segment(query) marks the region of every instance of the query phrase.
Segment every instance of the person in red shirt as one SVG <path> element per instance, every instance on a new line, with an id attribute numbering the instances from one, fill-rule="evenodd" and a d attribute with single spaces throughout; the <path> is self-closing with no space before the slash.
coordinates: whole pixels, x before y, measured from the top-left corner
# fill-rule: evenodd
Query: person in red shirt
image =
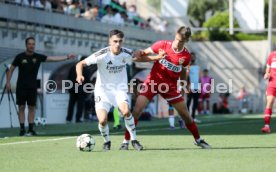
<path id="1" fill-rule="evenodd" d="M 267 66 L 266 71 L 264 77 L 264 79 L 268 79 L 268 83 L 266 93 L 267 100 L 266 107 L 264 113 L 264 120 L 265 126 L 260 130 L 264 133 L 269 133 L 271 132 L 270 127 L 270 121 L 272 113 L 273 103 L 274 105 L 274 99 L 276 96 L 276 51 L 272 52 L 271 52 L 268 58 L 267 62 Z"/>
<path id="2" fill-rule="evenodd" d="M 179 77 L 182 81 L 186 81 L 186 67 L 190 64 L 191 58 L 189 51 L 185 48 L 184 44 L 189 40 L 191 35 L 191 31 L 189 27 L 182 26 L 176 31 L 175 37 L 173 41 L 168 40 L 164 40 L 155 42 L 152 46 L 142 51 L 142 55 L 157 54 L 164 51 L 166 53 L 165 57 L 157 61 L 155 61 L 150 73 L 149 74 L 143 84 L 143 86 L 138 97 L 133 111 L 133 115 L 136 120 L 136 124 L 143 110 L 149 102 L 156 94 L 160 94 L 170 104 L 175 108 L 180 116 L 185 122 L 187 128 L 193 135 L 195 140 L 195 144 L 203 148 L 211 148 L 200 136 L 196 123 L 193 120 L 188 111 L 186 104 L 182 95 L 178 88 L 178 83 Z M 119 150 L 128 150 L 128 145 L 130 137 L 128 132 L 126 131 L 124 140 Z"/>

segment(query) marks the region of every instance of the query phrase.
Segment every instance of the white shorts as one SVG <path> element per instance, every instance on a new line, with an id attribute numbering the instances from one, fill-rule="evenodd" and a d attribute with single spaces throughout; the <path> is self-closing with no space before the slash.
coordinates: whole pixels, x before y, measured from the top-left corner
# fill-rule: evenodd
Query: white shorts
<path id="1" fill-rule="evenodd" d="M 127 103 L 129 105 L 128 97 L 127 92 L 123 91 L 116 91 L 110 92 L 112 91 L 107 92 L 101 91 L 103 92 L 97 92 L 97 90 L 95 90 L 95 110 L 102 109 L 106 110 L 108 112 L 111 110 L 109 109 L 113 106 L 118 108 L 121 103 Z"/>

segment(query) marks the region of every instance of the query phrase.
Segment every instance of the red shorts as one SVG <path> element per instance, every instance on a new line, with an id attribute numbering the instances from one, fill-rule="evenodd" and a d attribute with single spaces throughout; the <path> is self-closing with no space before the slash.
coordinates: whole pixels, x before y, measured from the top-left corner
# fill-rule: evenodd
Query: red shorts
<path id="1" fill-rule="evenodd" d="M 210 98 L 210 93 L 201 93 L 200 96 L 199 100 L 201 101 L 205 100 L 209 100 Z"/>
<path id="2" fill-rule="evenodd" d="M 266 96 L 271 96 L 271 95 L 275 97 L 276 97 L 276 88 L 274 87 L 267 87 L 266 92 Z"/>
<path id="3" fill-rule="evenodd" d="M 156 94 L 160 94 L 164 99 L 166 99 L 169 104 L 173 104 L 178 103 L 184 101 L 184 99 L 180 91 L 178 91 L 177 86 L 173 86 L 165 83 L 159 83 L 155 85 L 150 85 L 150 83 L 143 83 L 143 85 L 140 91 L 139 90 L 139 95 L 142 95 L 148 98 L 148 100 L 151 100 Z"/>

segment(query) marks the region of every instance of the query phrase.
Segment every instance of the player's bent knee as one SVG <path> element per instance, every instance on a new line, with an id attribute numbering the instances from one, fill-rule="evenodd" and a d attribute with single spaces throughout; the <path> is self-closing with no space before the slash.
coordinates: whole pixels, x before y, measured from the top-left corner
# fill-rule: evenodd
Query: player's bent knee
<path id="1" fill-rule="evenodd" d="M 122 116 L 125 117 L 129 117 L 131 114 L 129 110 L 125 110 L 127 111 L 122 112 Z"/>
<path id="2" fill-rule="evenodd" d="M 33 106 L 28 106 L 28 110 L 30 111 L 34 111 L 35 109 L 35 107 Z"/>
<path id="3" fill-rule="evenodd" d="M 107 123 L 107 121 L 105 120 L 99 120 L 99 124 L 102 126 L 105 126 Z"/>
<path id="4" fill-rule="evenodd" d="M 19 105 L 19 109 L 20 111 L 24 111 L 25 109 L 25 105 Z"/>

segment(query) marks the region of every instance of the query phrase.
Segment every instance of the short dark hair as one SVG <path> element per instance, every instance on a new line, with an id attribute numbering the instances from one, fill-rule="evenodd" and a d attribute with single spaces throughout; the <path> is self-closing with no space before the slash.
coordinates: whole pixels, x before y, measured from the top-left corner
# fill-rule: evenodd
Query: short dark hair
<path id="1" fill-rule="evenodd" d="M 29 40 L 34 40 L 35 42 L 35 38 L 31 36 L 32 37 L 27 37 L 25 40 L 25 44 L 26 46 Z"/>
<path id="2" fill-rule="evenodd" d="M 190 27 L 182 26 L 177 30 L 177 33 L 182 35 L 183 36 L 187 39 L 189 39 L 191 36 L 191 31 Z"/>
<path id="3" fill-rule="evenodd" d="M 208 69 L 205 69 L 202 71 L 207 73 L 208 71 Z"/>
<path id="4" fill-rule="evenodd" d="M 115 35 L 119 37 L 120 38 L 124 38 L 124 33 L 122 31 L 115 29 L 111 31 L 110 30 L 109 37 L 110 38 Z"/>

